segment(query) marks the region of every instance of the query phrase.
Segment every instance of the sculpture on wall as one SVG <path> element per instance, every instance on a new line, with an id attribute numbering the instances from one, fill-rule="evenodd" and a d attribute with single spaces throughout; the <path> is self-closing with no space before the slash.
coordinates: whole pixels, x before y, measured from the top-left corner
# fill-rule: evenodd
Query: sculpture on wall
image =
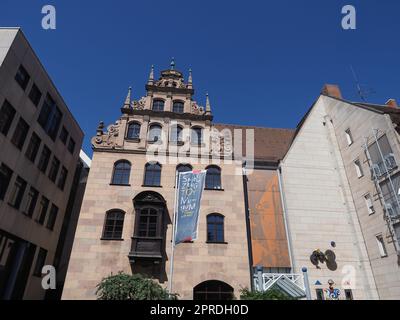
<path id="1" fill-rule="evenodd" d="M 324 252 L 323 252 L 319 249 L 315 249 L 317 250 L 314 250 L 310 257 L 310 259 L 311 263 L 317 267 L 317 269 L 321 269 L 320 265 L 319 267 L 320 262 L 322 264 L 326 263 L 327 268 L 332 271 L 335 271 L 337 268 L 336 257 L 335 253 L 331 250 L 329 250 L 329 249 Z"/>
<path id="2" fill-rule="evenodd" d="M 324 289 L 324 291 L 326 295 L 326 300 L 339 300 L 340 294 L 340 290 L 336 288 L 334 288 L 334 281 L 330 279 L 328 282 L 329 287 L 326 289 Z"/>

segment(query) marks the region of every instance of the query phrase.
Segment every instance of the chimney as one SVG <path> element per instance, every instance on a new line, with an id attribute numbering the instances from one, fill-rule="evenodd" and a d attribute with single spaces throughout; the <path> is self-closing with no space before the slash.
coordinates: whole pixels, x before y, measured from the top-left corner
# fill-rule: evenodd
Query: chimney
<path id="1" fill-rule="evenodd" d="M 325 84 L 320 93 L 331 97 L 342 99 L 342 97 L 340 89 L 338 85 L 330 84 Z"/>
<path id="2" fill-rule="evenodd" d="M 385 104 L 389 107 L 393 108 L 397 108 L 399 107 L 395 99 L 389 99 Z"/>

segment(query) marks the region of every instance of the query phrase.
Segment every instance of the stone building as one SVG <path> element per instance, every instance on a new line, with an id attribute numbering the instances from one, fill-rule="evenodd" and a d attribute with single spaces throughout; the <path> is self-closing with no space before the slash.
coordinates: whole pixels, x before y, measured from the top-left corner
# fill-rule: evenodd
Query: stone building
<path id="1" fill-rule="evenodd" d="M 170 268 L 172 221 L 173 216 L 176 172 L 207 169 L 206 185 L 201 202 L 198 240 L 177 245 L 175 251 L 173 289 L 183 299 L 205 299 L 239 297 L 240 287 L 251 287 L 253 282 L 253 262 L 264 263 L 267 268 L 290 268 L 276 173 L 278 163 L 285 153 L 293 135 L 293 130 L 261 128 L 214 124 L 208 95 L 204 107 L 195 102 L 191 70 L 187 82 L 172 62 L 170 68 L 161 72 L 160 78 L 155 80 L 153 67 L 146 86 L 146 95 L 136 102 L 131 100 L 131 88 L 121 110 L 121 117 L 105 131 L 103 122 L 99 125 L 96 136 L 92 140 L 94 152 L 63 293 L 63 299 L 96 299 L 95 288 L 104 276 L 121 271 L 129 273 L 143 273 L 158 280 L 166 288 L 168 284 Z M 272 251 L 274 255 L 282 253 L 282 258 L 267 258 Z M 256 236 L 252 242 L 249 236 L 251 229 Z"/>
<path id="2" fill-rule="evenodd" d="M 53 265 L 55 258 L 58 241 L 67 209 L 67 205 L 79 156 L 79 152 L 83 137 L 83 133 L 22 32 L 19 28 L 0 28 L 0 143 L 2 150 L 0 154 L 0 299 L 44 299 L 46 291 L 41 287 L 42 265 Z"/>

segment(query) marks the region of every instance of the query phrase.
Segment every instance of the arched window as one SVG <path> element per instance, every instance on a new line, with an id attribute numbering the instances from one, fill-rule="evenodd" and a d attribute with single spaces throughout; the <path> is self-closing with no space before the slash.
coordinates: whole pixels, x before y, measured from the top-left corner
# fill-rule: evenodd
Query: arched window
<path id="1" fill-rule="evenodd" d="M 201 283 L 194 287 L 193 292 L 193 299 L 196 300 L 233 300 L 234 296 L 233 294 L 234 288 L 224 282 L 215 280 L 210 280 Z"/>
<path id="2" fill-rule="evenodd" d="M 155 99 L 153 102 L 152 110 L 155 111 L 164 111 L 164 101 L 159 99 Z"/>
<path id="3" fill-rule="evenodd" d="M 192 166 L 188 164 L 179 164 L 176 168 L 177 172 L 188 172 L 193 170 Z"/>
<path id="4" fill-rule="evenodd" d="M 162 128 L 160 125 L 156 124 L 151 124 L 149 130 L 149 141 L 154 142 L 159 142 L 161 141 L 162 133 Z"/>
<path id="5" fill-rule="evenodd" d="M 207 217 L 207 242 L 219 243 L 224 242 L 224 218 L 225 217 L 220 214 L 215 213 L 213 214 L 209 214 Z"/>
<path id="6" fill-rule="evenodd" d="M 171 141 L 174 142 L 181 142 L 183 141 L 182 136 L 182 130 L 183 130 L 181 126 L 177 125 L 173 125 L 171 129 Z"/>
<path id="7" fill-rule="evenodd" d="M 180 101 L 174 101 L 173 104 L 173 112 L 178 113 L 183 113 L 184 111 L 184 103 Z"/>
<path id="8" fill-rule="evenodd" d="M 123 225 L 124 221 L 124 217 L 125 213 L 121 210 L 115 209 L 107 212 L 106 214 L 103 232 L 102 237 L 102 239 L 107 240 L 117 240 L 122 238 Z"/>
<path id="9" fill-rule="evenodd" d="M 138 233 L 139 237 L 155 237 L 159 234 L 158 230 L 159 220 L 159 213 L 156 209 L 152 208 L 143 208 L 145 209 L 141 209 L 140 213 L 138 229 Z"/>
<path id="10" fill-rule="evenodd" d="M 144 185 L 147 186 L 160 186 L 161 174 L 161 165 L 158 163 L 147 163 L 145 167 L 145 172 Z"/>
<path id="11" fill-rule="evenodd" d="M 207 189 L 222 189 L 221 182 L 221 170 L 219 167 L 215 166 L 208 166 L 207 169 L 205 185 L 206 190 Z"/>
<path id="12" fill-rule="evenodd" d="M 119 160 L 121 161 L 117 161 L 114 165 L 114 169 L 112 179 L 112 184 L 121 185 L 129 185 L 129 181 L 130 175 L 131 165 L 129 161 L 123 160 Z"/>
<path id="13" fill-rule="evenodd" d="M 202 135 L 202 128 L 198 127 L 195 127 L 191 129 L 191 143 L 195 145 L 199 145 L 201 144 L 203 140 Z"/>
<path id="14" fill-rule="evenodd" d="M 127 137 L 129 139 L 139 139 L 140 135 L 140 129 L 141 127 L 139 123 L 135 123 L 134 121 L 134 123 L 130 123 L 128 126 Z"/>

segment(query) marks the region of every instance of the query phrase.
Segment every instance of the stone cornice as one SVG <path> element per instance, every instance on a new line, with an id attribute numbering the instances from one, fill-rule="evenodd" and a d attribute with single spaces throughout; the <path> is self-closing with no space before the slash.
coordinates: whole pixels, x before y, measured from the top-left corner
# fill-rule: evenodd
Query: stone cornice
<path id="1" fill-rule="evenodd" d="M 142 116 L 146 115 L 154 117 L 158 117 L 176 119 L 186 120 L 199 121 L 212 121 L 213 119 L 213 115 L 211 114 L 204 114 L 182 113 L 176 113 L 169 111 L 155 111 L 147 109 L 133 109 L 121 108 L 121 112 L 122 114 L 131 115 L 142 115 Z"/>

